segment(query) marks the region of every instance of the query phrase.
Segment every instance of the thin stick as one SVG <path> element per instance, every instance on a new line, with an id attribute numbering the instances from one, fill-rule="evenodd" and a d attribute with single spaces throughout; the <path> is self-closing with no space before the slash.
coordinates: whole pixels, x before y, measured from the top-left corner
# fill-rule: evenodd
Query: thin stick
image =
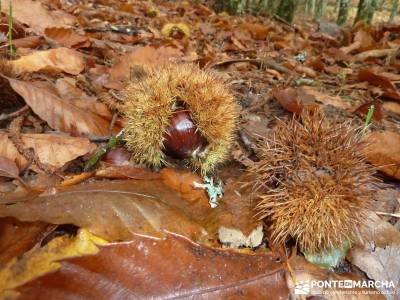
<path id="1" fill-rule="evenodd" d="M 0 115 L 0 121 L 1 121 L 9 119 L 20 116 L 21 115 L 27 111 L 28 111 L 30 107 L 27 105 L 25 105 L 25 106 L 18 110 L 12 113 L 6 114 L 4 114 L 4 113 Z"/>

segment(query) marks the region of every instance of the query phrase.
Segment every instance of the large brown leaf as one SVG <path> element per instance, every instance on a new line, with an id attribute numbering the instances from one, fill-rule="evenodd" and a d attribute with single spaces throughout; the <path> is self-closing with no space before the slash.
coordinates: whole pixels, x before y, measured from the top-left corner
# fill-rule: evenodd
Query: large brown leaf
<path id="1" fill-rule="evenodd" d="M 146 46 L 137 48 L 132 52 L 121 56 L 119 60 L 109 71 L 110 76 L 109 81 L 106 85 L 106 87 L 113 88 L 122 88 L 122 82 L 129 78 L 131 70 L 134 66 L 159 66 L 169 62 L 171 59 L 179 57 L 183 55 L 181 51 L 175 48 L 163 46 L 157 49 L 153 47 L 149 46 Z"/>
<path id="2" fill-rule="evenodd" d="M 55 73 L 65 72 L 74 75 L 78 75 L 84 68 L 84 62 L 83 55 L 75 50 L 70 49 L 61 47 L 61 48 L 52 49 L 44 51 L 37 51 L 13 61 L 11 63 L 13 67 L 13 71 L 18 74 L 23 73 L 35 72 L 40 71 L 45 71 Z"/>
<path id="3" fill-rule="evenodd" d="M 399 151 L 400 147 L 400 136 L 397 132 L 383 131 L 377 131 L 369 134 L 368 139 L 369 143 L 368 147 L 367 156 L 368 161 L 378 167 L 378 171 L 379 170 L 388 176 L 392 177 L 396 179 L 400 179 L 400 155 Z"/>
<path id="4" fill-rule="evenodd" d="M 47 37 L 66 47 L 71 48 L 75 48 L 75 49 L 83 47 L 87 47 L 90 45 L 88 37 L 81 35 L 77 33 L 72 29 L 71 28 L 59 27 L 47 27 L 44 32 L 46 36 Z"/>
<path id="5" fill-rule="evenodd" d="M 65 136 L 66 135 L 42 134 L 24 134 L 20 136 L 26 148 L 33 148 L 38 157 L 41 162 L 55 167 L 60 168 L 68 162 L 73 160 L 78 157 L 94 151 L 98 147 L 86 138 Z"/>
<path id="6" fill-rule="evenodd" d="M 0 221 L 0 268 L 2 268 L 5 264 L 7 262 L 14 257 L 20 256 L 30 249 L 44 237 L 48 230 L 55 226 L 40 222 L 29 223 L 21 222 L 13 218 L 2 218 Z"/>
<path id="7" fill-rule="evenodd" d="M 104 136 L 108 135 L 109 126 L 110 122 L 91 112 L 83 109 L 75 105 L 71 102 L 63 99 L 59 97 L 50 90 L 44 87 L 40 87 L 30 82 L 21 81 L 16 79 L 8 78 L 11 86 L 17 93 L 21 95 L 34 112 L 44 120 L 54 129 L 69 133 L 72 135 L 87 135 Z M 119 132 L 119 128 L 115 127 L 115 133 Z"/>
<path id="8" fill-rule="evenodd" d="M 158 180 L 127 180 L 129 181 L 96 183 L 88 185 L 75 186 L 68 189 L 53 190 L 35 197 L 31 195 L 16 202 L 12 199 L 12 204 L 6 204 L 7 200 L 2 200 L 3 204 L 0 205 L 0 217 L 12 216 L 23 221 L 42 221 L 55 224 L 72 224 L 89 229 L 92 232 L 109 240 L 128 240 L 136 233 L 159 237 L 164 235 L 165 230 L 178 233 L 195 240 L 203 240 L 207 235 L 206 231 L 196 221 L 197 204 L 183 201 L 175 191 L 170 189 Z"/>
<path id="9" fill-rule="evenodd" d="M 98 254 L 62 260 L 60 269 L 30 282 L 16 289 L 21 293 L 19 299 L 75 299 L 77 295 L 83 299 L 236 299 L 289 299 L 289 293 L 285 280 L 285 264 L 269 253 L 245 254 L 230 250 L 215 249 L 197 244 L 183 237 L 168 233 L 166 239 L 157 239 L 134 235 L 131 242 L 113 244 L 101 246 Z"/>
<path id="10" fill-rule="evenodd" d="M 43 33 L 44 29 L 49 26 L 62 26 L 66 24 L 65 19 L 61 18 L 56 18 L 42 3 L 38 1 L 28 0 L 12 0 L 13 17 L 22 23 L 29 25 L 36 33 Z M 9 7 L 8 4 L 4 3 L 1 8 L 1 12 L 8 14 Z"/>
<path id="11" fill-rule="evenodd" d="M 27 161 L 24 156 L 19 153 L 17 149 L 14 145 L 12 141 L 9 139 L 7 134 L 5 133 L 0 133 L 0 156 L 1 156 L 5 157 L 14 162 L 15 162 L 19 169 L 20 170 L 24 170 L 27 165 Z"/>

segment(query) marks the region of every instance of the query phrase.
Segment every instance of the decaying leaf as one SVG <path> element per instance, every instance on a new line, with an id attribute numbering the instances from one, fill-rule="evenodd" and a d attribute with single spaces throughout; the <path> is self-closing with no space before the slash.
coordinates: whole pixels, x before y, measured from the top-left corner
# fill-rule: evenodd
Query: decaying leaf
<path id="1" fill-rule="evenodd" d="M 18 293 L 14 289 L 23 284 L 37 277 L 59 269 L 61 265 L 57 260 L 84 255 L 95 254 L 99 251 L 98 246 L 107 242 L 82 229 L 76 238 L 72 238 L 65 236 L 54 239 L 42 248 L 36 247 L 27 253 L 19 260 L 15 259 L 9 262 L 5 267 L 0 270 L 0 297 L 4 299 L 17 297 Z"/>
<path id="2" fill-rule="evenodd" d="M 69 74 L 76 75 L 80 73 L 84 68 L 84 62 L 82 54 L 74 50 L 66 48 L 59 48 L 43 51 L 37 51 L 31 54 L 22 57 L 18 59 L 11 62 L 14 72 L 18 74 L 32 72 L 44 71 L 57 73 L 64 72 Z"/>
<path id="3" fill-rule="evenodd" d="M 32 222 L 34 223 L 21 222 L 13 218 L 0 218 L 0 270 L 4 267 L 8 261 L 15 257 L 19 257 L 29 250 L 45 236 L 54 225 L 50 225 L 42 222 Z"/>
<path id="4" fill-rule="evenodd" d="M 35 297 L 50 299 L 75 297 L 78 293 L 84 299 L 109 299 L 115 297 L 127 299 L 156 299 L 183 298 L 232 299 L 240 298 L 249 299 L 288 299 L 289 295 L 285 280 L 285 265 L 270 253 L 245 254 L 230 250 L 215 249 L 197 244 L 183 237 L 169 233 L 164 240 L 134 235 L 130 242 L 110 244 L 95 247 L 91 246 L 93 255 L 88 255 L 83 238 L 79 236 L 75 240 L 68 243 L 65 239 L 54 239 L 47 247 L 31 252 L 27 258 L 23 258 L 21 263 L 8 267 L 12 276 L 17 268 L 23 272 L 47 252 L 52 260 L 56 259 L 61 261 L 50 265 L 53 272 L 32 280 L 14 290 L 14 294 L 19 293 L 22 298 Z M 76 252 L 73 245 L 80 245 L 86 256 L 67 258 Z M 16 288 L 16 283 L 22 284 L 27 281 L 20 280 L 10 287 Z M 90 245 L 94 244 L 89 239 Z"/>

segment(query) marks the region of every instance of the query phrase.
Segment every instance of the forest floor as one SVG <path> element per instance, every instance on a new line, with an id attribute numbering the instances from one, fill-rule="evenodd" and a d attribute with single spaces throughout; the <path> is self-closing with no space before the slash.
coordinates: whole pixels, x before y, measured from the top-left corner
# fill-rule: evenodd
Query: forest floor
<path id="1" fill-rule="evenodd" d="M 306 295 L 322 295 L 326 299 L 342 299 L 346 293 L 354 293 L 357 299 L 396 299 L 400 293 L 400 192 L 398 182 L 400 178 L 400 108 L 399 75 L 400 24 L 375 23 L 372 27 L 361 24 L 341 28 L 324 21 L 318 26 L 308 17 L 297 16 L 292 26 L 274 18 L 217 14 L 209 7 L 184 1 L 135 1 L 131 3 L 107 0 L 93 2 L 13 0 L 11 23 L 7 4 L 1 7 L 0 50 L 5 60 L 1 62 L 0 126 L 0 298 L 43 299 L 177 298 L 242 299 L 285 299 L 299 297 L 299 289 L 306 288 Z M 263 137 L 271 137 L 279 119 L 287 122 L 304 110 L 318 107 L 328 119 L 340 125 L 350 120 L 354 126 L 364 127 L 368 111 L 373 104 L 374 109 L 371 124 L 367 127 L 368 152 L 366 161 L 379 169 L 375 176 L 379 181 L 371 191 L 372 203 L 363 242 L 356 242 L 337 268 L 322 268 L 308 262 L 294 244 L 274 245 L 267 234 L 254 242 L 263 232 L 263 225 L 255 218 L 250 192 L 242 189 L 242 176 L 257 160 L 257 145 Z M 223 181 L 225 193 L 216 209 L 210 208 L 207 192 L 194 187 L 193 182 L 202 182 L 202 177 L 188 169 L 173 166 L 156 171 L 129 161 L 130 154 L 122 145 L 112 150 L 98 163 L 87 169 L 88 161 L 126 124 L 101 101 L 106 94 L 117 95 L 126 85 L 137 66 L 161 66 L 170 62 L 197 64 L 202 68 L 218 73 L 230 86 L 240 107 L 236 137 L 228 161 L 216 171 L 215 177 Z M 300 286 L 312 282 L 346 282 L 363 282 L 362 287 L 326 286 Z M 235 241 L 223 242 L 223 232 L 235 237 Z M 387 282 L 381 286 L 370 282 Z"/>

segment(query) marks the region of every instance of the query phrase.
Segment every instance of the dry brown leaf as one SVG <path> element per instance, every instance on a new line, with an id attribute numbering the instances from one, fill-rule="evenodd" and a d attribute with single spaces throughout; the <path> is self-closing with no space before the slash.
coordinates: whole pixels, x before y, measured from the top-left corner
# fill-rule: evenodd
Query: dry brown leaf
<path id="1" fill-rule="evenodd" d="M 381 74 L 378 74 L 372 70 L 368 69 L 363 69 L 359 71 L 358 75 L 358 79 L 361 81 L 366 81 L 372 85 L 380 87 L 387 90 L 396 90 L 396 89 L 394 85 L 389 78 L 386 77 Z"/>
<path id="2" fill-rule="evenodd" d="M 383 107 L 384 109 L 400 115 L 400 104 L 397 102 L 389 102 L 391 101 L 383 103 Z"/>
<path id="3" fill-rule="evenodd" d="M 26 148 L 33 148 L 41 163 L 53 166 L 57 168 L 61 168 L 68 162 L 73 160 L 78 157 L 94 151 L 97 147 L 96 145 L 90 142 L 87 138 L 48 134 L 22 134 L 21 138 Z"/>
<path id="4" fill-rule="evenodd" d="M 375 44 L 375 42 L 371 35 L 367 32 L 363 30 L 361 30 L 356 33 L 354 38 L 354 42 L 348 46 L 340 48 L 340 49 L 343 53 L 347 54 L 357 49 L 360 53 L 361 52 L 369 50 L 373 48 Z"/>
<path id="5" fill-rule="evenodd" d="M 289 87 L 288 88 L 282 89 L 274 89 L 272 92 L 273 95 L 278 101 L 282 106 L 284 108 L 288 111 L 293 113 L 300 114 L 303 109 L 304 104 L 300 98 L 298 93 L 296 89 Z"/>
<path id="6" fill-rule="evenodd" d="M 324 93 L 320 91 L 316 88 L 311 86 L 303 86 L 299 88 L 300 92 L 312 97 L 316 100 L 315 101 L 319 102 L 326 105 L 331 105 L 346 110 L 351 109 L 351 104 L 339 96 L 333 96 L 326 93 Z"/>
<path id="7" fill-rule="evenodd" d="M 15 162 L 3 156 L 0 156 L 0 177 L 18 178 L 19 173 L 19 169 Z"/>
<path id="8" fill-rule="evenodd" d="M 388 176 L 392 177 L 396 179 L 400 179 L 400 134 L 395 132 L 387 131 L 376 131 L 368 134 L 368 141 L 369 143 L 367 151 L 367 155 L 368 161 L 378 167 L 378 171 L 379 170 Z"/>
<path id="9" fill-rule="evenodd" d="M 21 299 L 29 298 L 52 299 L 66 299 L 75 298 L 77 294 L 83 299 L 97 299 L 101 300 L 114 298 L 129 299 L 235 299 L 289 299 L 289 294 L 285 278 L 285 264 L 270 253 L 245 254 L 230 250 L 216 249 L 194 243 L 186 238 L 173 234 L 168 234 L 165 240 L 133 235 L 131 241 L 124 243 L 117 243 L 99 246 L 100 250 L 97 254 L 59 260 L 61 264 L 59 269 L 35 279 L 17 288 L 21 295 Z M 27 270 L 29 264 L 22 259 L 21 263 L 13 266 L 15 277 Z"/>
<path id="10" fill-rule="evenodd" d="M 13 40 L 13 46 L 15 46 L 17 48 L 36 48 L 43 44 L 44 40 L 44 38 L 40 36 L 29 36 L 27 37 L 16 39 Z"/>
<path id="11" fill-rule="evenodd" d="M 90 45 L 88 37 L 81 35 L 78 34 L 70 28 L 60 27 L 47 27 L 44 32 L 46 36 L 47 37 L 55 41 L 63 46 L 70 48 L 74 48 L 77 49 L 83 47 L 87 47 Z"/>
<path id="12" fill-rule="evenodd" d="M 367 274 L 369 278 L 379 281 L 390 281 L 394 284 L 394 288 L 382 286 L 378 289 L 383 293 L 386 293 L 386 299 L 391 300 L 397 299 L 400 292 L 400 263 L 398 258 L 400 254 L 400 232 L 389 223 L 381 219 L 374 213 L 371 213 L 368 217 L 367 227 L 363 235 L 365 240 L 363 245 L 355 245 L 351 250 L 350 261 Z"/>
<path id="13" fill-rule="evenodd" d="M 64 100 L 56 95 L 51 91 L 43 87 L 41 88 L 30 82 L 26 82 L 10 78 L 8 79 L 12 87 L 17 93 L 23 97 L 26 102 L 36 114 L 44 120 L 54 129 L 69 133 L 74 136 L 79 135 L 107 136 L 109 132 L 109 122 L 98 115 L 74 105 L 72 102 Z M 120 128 L 114 126 L 114 133 L 120 132 Z"/>
<path id="14" fill-rule="evenodd" d="M 54 224 L 71 224 L 88 229 L 93 233 L 111 241 L 131 239 L 135 233 L 158 237 L 163 237 L 166 231 L 178 233 L 196 241 L 203 241 L 208 235 L 204 228 L 195 221 L 195 215 L 198 214 L 196 203 L 192 204 L 183 201 L 176 192 L 168 188 L 160 180 L 127 180 L 119 182 L 106 182 L 75 186 L 66 189 L 52 190 L 38 196 L 31 195 L 17 201 L 13 198 L 9 204 L 0 204 L 0 217 L 13 216 L 22 221 L 42 221 Z M 1 203 L 7 203 L 7 199 L 2 199 Z"/>
<path id="15" fill-rule="evenodd" d="M 31 54 L 22 57 L 18 59 L 11 62 L 15 73 L 20 74 L 20 73 L 31 72 L 43 71 L 52 72 L 58 73 L 63 72 L 74 75 L 78 75 L 84 68 L 84 60 L 82 54 L 72 49 L 64 48 L 58 48 L 42 51 L 37 51 Z"/>
<path id="16" fill-rule="evenodd" d="M 53 26 L 62 26 L 66 24 L 65 19 L 55 17 L 42 3 L 38 1 L 28 0 L 12 0 L 13 17 L 20 22 L 26 24 L 32 28 L 36 33 L 41 34 L 43 33 L 46 27 Z M 2 5 L 1 10 L 4 13 L 8 14 L 9 5 Z"/>
<path id="17" fill-rule="evenodd" d="M 258 40 L 265 40 L 267 37 L 270 30 L 270 29 L 260 24 L 254 23 L 245 22 L 240 25 L 240 29 L 249 32 L 253 39 Z"/>
<path id="18" fill-rule="evenodd" d="M 157 66 L 162 65 L 170 61 L 171 59 L 180 57 L 184 54 L 180 50 L 171 47 L 163 46 L 157 49 L 151 46 L 143 46 L 145 47 L 136 48 L 133 52 L 123 55 L 119 60 L 109 71 L 110 76 L 109 81 L 106 85 L 106 87 L 113 88 L 122 88 L 121 83 L 122 82 L 129 78 L 131 69 L 133 67 L 136 65 L 145 66 L 143 65 L 152 66 Z"/>
<path id="19" fill-rule="evenodd" d="M 14 162 L 15 162 L 19 169 L 21 171 L 25 169 L 28 163 L 24 156 L 19 153 L 17 149 L 14 145 L 13 142 L 9 139 L 7 134 L 5 133 L 0 133 L 0 156 L 5 157 Z"/>

